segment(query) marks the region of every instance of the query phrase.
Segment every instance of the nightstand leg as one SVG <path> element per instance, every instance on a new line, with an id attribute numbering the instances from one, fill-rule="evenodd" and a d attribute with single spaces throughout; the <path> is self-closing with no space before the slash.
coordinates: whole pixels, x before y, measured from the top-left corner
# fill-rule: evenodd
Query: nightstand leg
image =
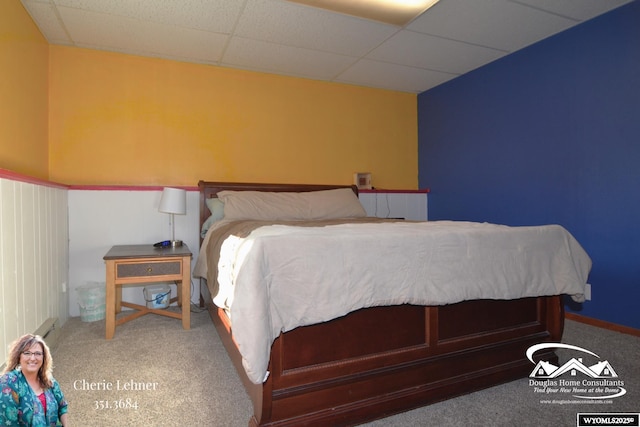
<path id="1" fill-rule="evenodd" d="M 106 339 L 110 339 L 114 337 L 115 329 L 116 296 L 115 273 L 115 266 L 113 261 L 107 261 L 106 264 L 106 326 Z"/>
<path id="2" fill-rule="evenodd" d="M 181 296 L 182 312 L 182 321 L 183 329 L 190 330 L 190 296 L 191 270 L 190 266 L 191 262 L 191 257 L 185 257 L 183 261 L 183 272 L 182 279 L 179 292 Z"/>
<path id="3" fill-rule="evenodd" d="M 122 310 L 122 285 L 114 285 L 115 297 L 115 313 L 117 314 L 121 312 Z"/>

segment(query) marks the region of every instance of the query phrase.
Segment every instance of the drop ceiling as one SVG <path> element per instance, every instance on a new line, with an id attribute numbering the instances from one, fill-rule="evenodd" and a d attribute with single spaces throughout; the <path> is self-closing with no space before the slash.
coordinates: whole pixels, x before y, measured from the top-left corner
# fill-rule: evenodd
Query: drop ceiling
<path id="1" fill-rule="evenodd" d="M 226 67 L 414 93 L 422 92 L 532 44 L 618 7 L 633 0 L 442 0 L 404 26 L 397 26 L 282 0 L 20 0 L 49 43 Z"/>

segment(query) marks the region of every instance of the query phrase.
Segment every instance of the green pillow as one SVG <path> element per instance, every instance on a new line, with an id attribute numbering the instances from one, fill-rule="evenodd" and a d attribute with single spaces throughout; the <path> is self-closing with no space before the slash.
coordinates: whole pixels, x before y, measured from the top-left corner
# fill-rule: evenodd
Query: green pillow
<path id="1" fill-rule="evenodd" d="M 201 237 L 204 238 L 207 232 L 211 225 L 217 221 L 221 220 L 224 216 L 224 203 L 217 198 L 208 198 L 205 202 L 211 214 L 203 224 L 201 230 Z"/>

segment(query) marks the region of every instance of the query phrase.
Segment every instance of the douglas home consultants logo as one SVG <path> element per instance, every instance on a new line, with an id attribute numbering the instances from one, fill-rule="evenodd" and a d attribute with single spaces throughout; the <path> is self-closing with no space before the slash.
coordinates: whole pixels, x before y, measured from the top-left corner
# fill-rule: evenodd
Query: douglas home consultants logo
<path id="1" fill-rule="evenodd" d="M 544 394 L 546 399 L 554 399 L 560 397 L 569 398 L 569 401 L 563 400 L 544 401 L 546 403 L 582 403 L 586 400 L 595 403 L 610 403 L 611 399 L 625 395 L 624 381 L 620 380 L 614 369 L 608 361 L 600 359 L 598 355 L 586 349 L 568 344 L 556 343 L 543 343 L 530 346 L 526 352 L 527 359 L 535 366 L 529 376 L 529 386 L 533 387 L 534 393 Z M 575 351 L 576 355 L 559 367 L 547 361 L 541 360 L 537 363 L 533 360 L 533 356 L 537 351 L 550 348 L 557 349 L 565 349 Z M 594 358 L 595 363 L 586 363 L 582 361 L 590 356 Z"/>

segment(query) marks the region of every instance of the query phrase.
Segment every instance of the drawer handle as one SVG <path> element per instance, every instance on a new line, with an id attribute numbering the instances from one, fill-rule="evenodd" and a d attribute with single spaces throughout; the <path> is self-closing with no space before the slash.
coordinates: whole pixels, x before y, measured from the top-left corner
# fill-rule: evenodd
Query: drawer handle
<path id="1" fill-rule="evenodd" d="M 147 273 L 152 273 L 153 269 L 152 271 L 152 267 L 148 267 L 147 269 Z"/>

